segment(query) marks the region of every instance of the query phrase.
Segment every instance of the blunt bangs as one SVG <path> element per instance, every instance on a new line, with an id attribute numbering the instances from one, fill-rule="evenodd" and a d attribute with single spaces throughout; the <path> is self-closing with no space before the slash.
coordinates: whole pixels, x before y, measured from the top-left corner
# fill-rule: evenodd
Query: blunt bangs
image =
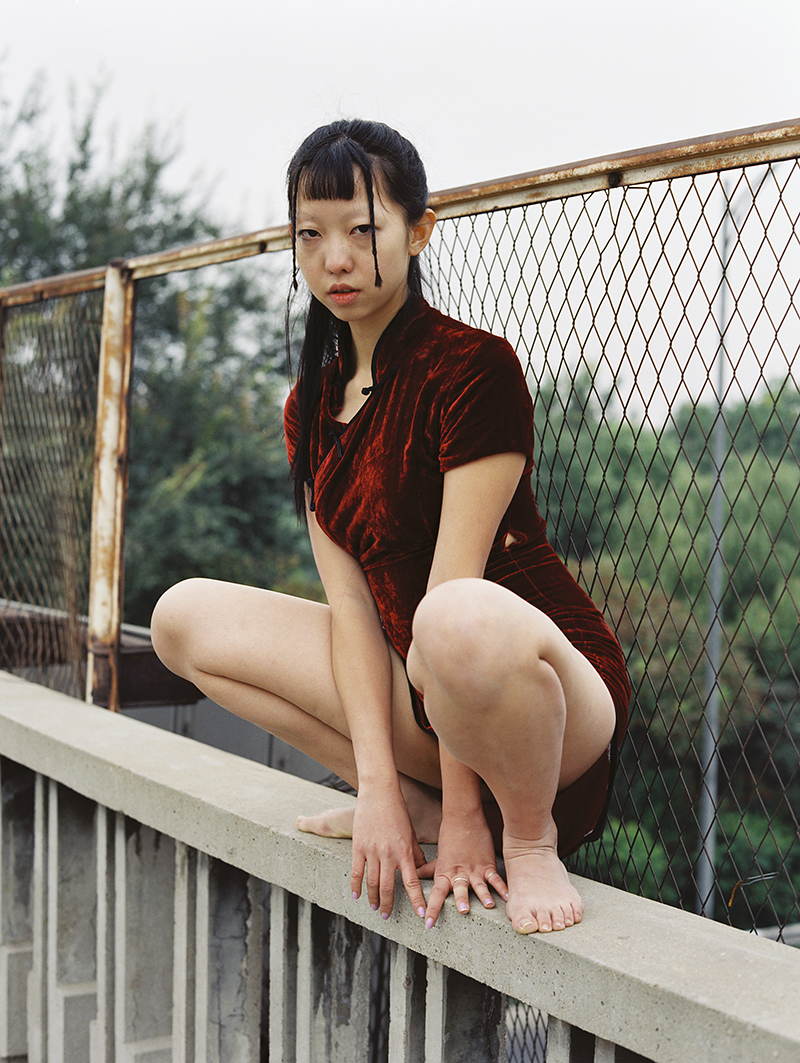
<path id="1" fill-rule="evenodd" d="M 308 200 L 352 200 L 356 192 L 356 168 L 361 171 L 365 186 L 369 187 L 372 183 L 372 166 L 369 157 L 359 158 L 346 140 L 338 139 L 319 151 L 302 168 L 298 175 L 295 193 Z"/>

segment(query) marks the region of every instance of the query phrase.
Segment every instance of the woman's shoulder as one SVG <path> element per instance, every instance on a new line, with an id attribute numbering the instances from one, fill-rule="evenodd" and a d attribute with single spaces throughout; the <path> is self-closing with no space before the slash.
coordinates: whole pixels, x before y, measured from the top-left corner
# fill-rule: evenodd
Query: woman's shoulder
<path id="1" fill-rule="evenodd" d="M 451 317 L 432 307 L 427 307 L 420 322 L 423 326 L 421 340 L 422 352 L 445 364 L 454 362 L 463 366 L 466 360 L 489 367 L 505 361 L 519 367 L 519 360 L 511 344 L 503 337 Z"/>
<path id="2" fill-rule="evenodd" d="M 487 373 L 522 378 L 524 374 L 520 359 L 507 339 L 443 314 L 433 307 L 428 307 L 420 337 L 418 354 L 427 364 L 428 371 L 439 371 L 448 378 L 460 377 Z"/>

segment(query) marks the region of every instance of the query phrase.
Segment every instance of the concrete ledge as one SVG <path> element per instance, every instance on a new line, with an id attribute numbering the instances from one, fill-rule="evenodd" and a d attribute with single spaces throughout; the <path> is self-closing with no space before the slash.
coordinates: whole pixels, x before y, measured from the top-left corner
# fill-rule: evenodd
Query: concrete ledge
<path id="1" fill-rule="evenodd" d="M 349 844 L 301 834 L 294 826 L 298 811 L 310 813 L 353 799 L 243 759 L 0 673 L 0 751 L 3 755 L 174 838 L 263 879 L 565 1021 L 662 1063 L 681 1063 L 696 1057 L 712 1063 L 746 1063 L 764 1059 L 794 1063 L 800 1056 L 800 951 L 586 880 L 578 883 L 587 905 L 584 923 L 564 933 L 523 938 L 513 932 L 503 912 L 477 908 L 465 919 L 448 903 L 436 930 L 426 931 L 403 897 L 394 916 L 384 923 L 364 901 L 353 902 L 349 894 Z"/>

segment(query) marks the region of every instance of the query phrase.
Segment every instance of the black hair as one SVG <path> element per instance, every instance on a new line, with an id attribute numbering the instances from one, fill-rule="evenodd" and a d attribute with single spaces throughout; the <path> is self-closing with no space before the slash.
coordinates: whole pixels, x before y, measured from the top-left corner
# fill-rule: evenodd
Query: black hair
<path id="1" fill-rule="evenodd" d="M 351 200 L 357 191 L 357 170 L 363 179 L 369 206 L 376 287 L 382 285 L 376 247 L 374 217 L 374 193 L 376 174 L 384 192 L 404 213 L 409 226 L 419 221 L 427 208 L 428 190 L 424 166 L 416 149 L 407 139 L 385 124 L 366 120 L 338 120 L 311 133 L 298 148 L 288 167 L 287 186 L 290 223 L 292 228 L 292 293 L 297 290 L 296 231 L 297 200 L 300 194 L 312 200 Z M 338 357 L 340 349 L 347 359 L 350 352 L 350 330 L 312 295 L 306 317 L 304 338 L 297 366 L 297 392 L 300 426 L 300 435 L 291 466 L 296 507 L 299 515 L 305 514 L 305 485 L 310 476 L 310 427 L 320 398 L 323 368 Z M 422 295 L 422 274 L 418 256 L 413 256 L 409 263 L 408 286 L 410 294 Z M 287 304 L 287 354 L 289 350 L 289 308 Z"/>

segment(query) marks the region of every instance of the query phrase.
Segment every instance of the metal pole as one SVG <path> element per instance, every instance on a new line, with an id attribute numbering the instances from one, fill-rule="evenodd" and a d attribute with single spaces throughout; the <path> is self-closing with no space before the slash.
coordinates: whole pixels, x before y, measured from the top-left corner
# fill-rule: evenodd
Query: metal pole
<path id="1" fill-rule="evenodd" d="M 123 547 L 124 511 L 127 488 L 129 418 L 129 404 L 132 358 L 135 286 L 124 261 L 109 262 L 106 272 L 100 356 L 92 512 L 88 635 L 87 700 L 96 700 L 101 660 L 107 663 L 108 708 L 115 712 L 119 707 L 119 660 L 123 575 Z"/>
<path id="2" fill-rule="evenodd" d="M 722 222 L 721 277 L 715 383 L 717 409 L 712 438 L 712 460 L 715 477 L 710 509 L 710 549 L 711 557 L 708 584 L 709 589 L 702 743 L 701 748 L 701 785 L 699 807 L 700 850 L 697 869 L 698 913 L 713 919 L 716 839 L 716 810 L 718 790 L 718 755 L 722 629 L 721 618 L 724 566 L 724 466 L 726 455 L 726 429 L 724 417 L 725 364 L 726 360 L 725 335 L 728 323 L 728 292 L 727 273 L 729 258 L 731 207 L 728 189 L 723 181 L 726 202 Z"/>
<path id="3" fill-rule="evenodd" d="M 728 297 L 729 293 L 728 270 L 731 253 L 731 225 L 737 240 L 739 234 L 729 186 L 722 180 L 725 202 L 721 228 L 721 276 L 718 327 L 718 341 L 715 364 L 716 418 L 713 430 L 711 452 L 715 477 L 710 506 L 710 562 L 708 584 L 709 595 L 708 606 L 703 726 L 701 749 L 701 783 L 698 818 L 700 837 L 700 850 L 697 863 L 697 912 L 711 919 L 714 913 L 715 857 L 716 853 L 720 723 L 722 648 L 723 627 L 721 614 L 724 589 L 724 554 L 725 502 L 724 468 L 729 445 L 729 439 L 724 416 L 725 372 L 727 357 L 725 337 L 729 321 Z M 768 167 L 751 193 L 751 203 L 755 199 L 770 171 Z"/>

